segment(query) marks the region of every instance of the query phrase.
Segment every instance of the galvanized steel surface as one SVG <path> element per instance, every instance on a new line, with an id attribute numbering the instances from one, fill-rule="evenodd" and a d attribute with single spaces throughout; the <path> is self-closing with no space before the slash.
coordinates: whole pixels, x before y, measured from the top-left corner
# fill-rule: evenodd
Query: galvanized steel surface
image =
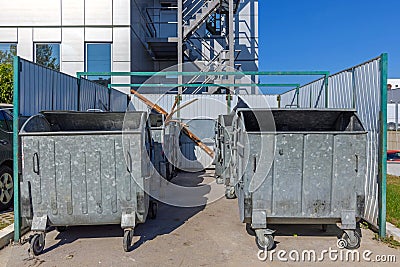
<path id="1" fill-rule="evenodd" d="M 125 113 L 74 113 L 70 114 L 65 112 L 59 114 L 63 118 L 58 122 L 57 114 L 53 113 L 33 117 L 27 121 L 20 133 L 23 159 L 22 169 L 21 198 L 22 217 L 33 219 L 32 226 L 33 230 L 45 231 L 46 221 L 41 225 L 41 218 L 47 218 L 50 225 L 83 225 L 106 224 L 120 224 L 124 227 L 134 227 L 136 223 L 144 222 L 147 214 L 148 202 L 148 196 L 144 190 L 149 190 L 150 174 L 146 145 L 146 113 L 133 113 L 129 114 L 131 130 L 122 136 L 122 127 Z M 61 133 L 59 127 L 63 120 L 68 120 L 68 114 L 76 121 L 62 126 Z M 84 121 L 88 119 L 92 119 L 89 125 Z M 99 127 L 95 130 L 91 129 L 95 124 Z"/>
<path id="2" fill-rule="evenodd" d="M 367 167 L 366 146 L 366 134 L 352 110 L 346 111 L 279 109 L 273 110 L 245 111 L 240 111 L 235 123 L 237 130 L 237 162 L 239 177 L 237 188 L 237 194 L 239 199 L 240 215 L 242 221 L 252 223 L 253 228 L 266 228 L 271 219 L 278 219 L 274 222 L 285 223 L 291 223 L 293 219 L 301 219 L 303 223 L 318 223 L 319 219 L 335 223 L 342 221 L 344 229 L 356 229 L 356 219 L 362 216 L 364 212 L 363 205 L 365 196 L 364 187 Z M 268 124 L 259 120 L 268 117 L 271 111 L 275 120 L 276 132 L 267 128 Z M 259 119 L 258 124 L 253 118 Z M 348 220 L 349 213 L 352 219 Z"/>
<path id="3" fill-rule="evenodd" d="M 381 72 L 380 68 L 381 58 L 377 58 L 366 63 L 330 76 L 328 81 L 329 85 L 328 94 L 328 108 L 355 108 L 363 124 L 368 132 L 367 153 L 367 170 L 365 187 L 366 197 L 366 206 L 364 218 L 377 227 L 378 221 L 378 198 L 379 194 L 378 192 L 379 140 L 380 133 L 379 118 L 379 113 L 381 109 L 381 92 L 382 82 L 380 78 Z M 315 95 L 323 80 L 323 78 L 299 89 L 299 101 L 300 107 L 305 108 L 318 106 L 319 108 L 325 100 L 325 96 L 323 94 L 317 103 Z M 290 104 L 287 97 L 282 97 L 283 105 Z M 293 91 L 287 94 L 293 95 Z"/>

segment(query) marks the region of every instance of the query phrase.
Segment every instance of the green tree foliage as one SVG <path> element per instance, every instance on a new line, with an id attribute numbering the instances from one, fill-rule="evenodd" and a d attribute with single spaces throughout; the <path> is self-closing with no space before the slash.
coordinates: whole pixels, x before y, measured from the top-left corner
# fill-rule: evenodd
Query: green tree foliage
<path id="1" fill-rule="evenodd" d="M 36 47 L 36 63 L 43 66 L 47 67 L 51 69 L 59 71 L 60 67 L 60 66 L 57 62 L 57 58 L 53 57 L 53 49 L 52 45 L 48 44 L 38 44 Z"/>
<path id="2" fill-rule="evenodd" d="M 0 103 L 12 103 L 13 95 L 13 58 L 16 54 L 16 45 L 10 45 L 10 49 L 5 51 L 0 51 Z"/>

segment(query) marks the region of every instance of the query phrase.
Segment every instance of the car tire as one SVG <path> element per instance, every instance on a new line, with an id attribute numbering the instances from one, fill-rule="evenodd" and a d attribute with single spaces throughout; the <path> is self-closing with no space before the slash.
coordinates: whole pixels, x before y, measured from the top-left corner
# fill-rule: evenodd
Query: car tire
<path id="1" fill-rule="evenodd" d="M 10 167 L 6 166 L 1 166 L 0 169 L 0 211 L 6 210 L 10 208 L 13 204 L 13 171 Z"/>

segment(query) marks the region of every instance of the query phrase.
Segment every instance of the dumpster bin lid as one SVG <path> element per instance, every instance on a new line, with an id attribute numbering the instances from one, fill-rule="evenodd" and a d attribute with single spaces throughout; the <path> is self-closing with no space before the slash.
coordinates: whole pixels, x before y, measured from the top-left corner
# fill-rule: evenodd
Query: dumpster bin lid
<path id="1" fill-rule="evenodd" d="M 30 132 L 72 132 L 95 131 L 122 131 L 122 129 L 136 130 L 141 127 L 143 112 L 103 112 L 99 113 L 87 112 L 61 111 L 44 111 L 40 114 L 33 117 L 26 122 L 21 132 L 29 133 Z"/>
<path id="2" fill-rule="evenodd" d="M 247 132 L 256 131 L 254 132 L 265 131 L 290 132 L 330 132 L 335 131 L 339 132 L 344 131 L 359 131 L 364 132 L 365 130 L 354 109 L 250 109 L 242 109 L 238 111 L 239 116 L 243 118 L 245 127 Z M 271 123 L 264 122 L 270 118 L 273 118 L 275 125 L 275 129 L 271 129 Z"/>

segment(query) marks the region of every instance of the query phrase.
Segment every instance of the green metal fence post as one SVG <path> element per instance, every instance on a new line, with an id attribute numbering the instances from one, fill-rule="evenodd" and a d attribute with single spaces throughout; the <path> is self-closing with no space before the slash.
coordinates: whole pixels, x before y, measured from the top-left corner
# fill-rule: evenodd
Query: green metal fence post
<path id="1" fill-rule="evenodd" d="M 20 60 L 18 56 L 15 56 L 13 60 L 13 167 L 14 189 L 14 241 L 19 242 L 21 231 L 20 233 L 21 227 L 20 206 L 19 199 L 19 164 L 18 166 L 19 158 L 19 140 L 18 136 L 19 128 L 19 96 L 20 68 Z"/>
<path id="2" fill-rule="evenodd" d="M 381 101 L 380 124 L 380 131 L 379 162 L 379 226 L 379 237 L 386 237 L 386 186 L 387 164 L 387 82 L 388 60 L 388 55 L 385 53 L 381 55 L 380 69 L 381 71 Z"/>

